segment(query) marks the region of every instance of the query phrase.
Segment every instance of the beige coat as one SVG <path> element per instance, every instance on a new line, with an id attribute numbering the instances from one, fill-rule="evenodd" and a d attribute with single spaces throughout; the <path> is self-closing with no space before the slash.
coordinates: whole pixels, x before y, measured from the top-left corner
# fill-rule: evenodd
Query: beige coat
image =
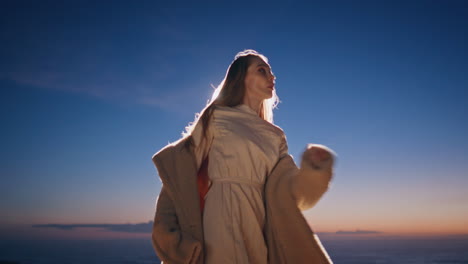
<path id="1" fill-rule="evenodd" d="M 200 209 L 197 182 L 197 167 L 192 145 L 187 144 L 192 137 L 188 137 L 167 146 L 154 155 L 152 159 L 157 168 L 163 186 L 157 201 L 152 237 L 153 245 L 158 256 L 165 263 L 171 264 L 182 263 L 204 264 L 204 245 L 202 216 Z M 291 156 L 288 155 L 278 161 L 265 183 L 265 199 L 266 221 L 264 231 L 264 235 L 268 249 L 268 260 L 269 264 L 290 263 L 332 263 L 328 255 L 317 237 L 310 228 L 299 208 L 304 210 L 313 206 L 327 189 L 328 186 L 320 187 L 318 193 L 316 188 L 304 188 L 313 177 L 320 177 L 324 174 L 331 175 L 332 169 L 312 171 L 315 175 L 300 173 Z M 303 162 L 301 168 L 305 167 Z"/>

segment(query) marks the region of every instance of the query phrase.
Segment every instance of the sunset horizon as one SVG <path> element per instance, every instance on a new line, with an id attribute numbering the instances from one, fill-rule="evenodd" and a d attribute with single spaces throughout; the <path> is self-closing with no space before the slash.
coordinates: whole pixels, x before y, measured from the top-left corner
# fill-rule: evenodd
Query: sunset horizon
<path id="1" fill-rule="evenodd" d="M 89 222 L 85 223 L 60 223 L 54 222 L 38 224 L 22 224 L 24 225 L 13 224 L 0 226 L 0 237 L 11 240 L 34 239 L 114 239 L 150 239 L 153 222 L 153 219 L 146 222 L 133 222 L 113 223 L 109 222 L 103 223 L 93 223 Z M 409 238 L 468 237 L 468 231 L 464 225 L 459 229 L 454 228 L 446 229 L 436 227 L 429 229 L 409 227 L 397 229 L 393 228 L 384 229 L 386 228 L 377 229 L 362 227 L 356 227 L 330 228 L 318 223 L 314 224 L 309 221 L 309 224 L 314 232 L 320 237 L 340 239 L 353 238 L 365 238 L 369 239 L 376 238 Z"/>

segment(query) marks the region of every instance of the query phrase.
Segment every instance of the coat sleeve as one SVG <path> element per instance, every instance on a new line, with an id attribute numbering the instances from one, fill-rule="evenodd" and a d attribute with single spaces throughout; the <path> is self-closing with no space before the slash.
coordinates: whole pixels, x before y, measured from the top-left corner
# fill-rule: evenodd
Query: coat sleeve
<path id="1" fill-rule="evenodd" d="M 299 263 L 306 263 L 329 264 L 333 263 L 325 250 L 321 244 L 319 238 L 313 231 L 297 205 L 297 201 L 290 189 L 292 179 L 297 179 L 299 170 L 296 165 L 291 155 L 287 155 L 280 159 L 267 180 L 265 191 L 266 209 L 267 218 L 265 229 L 265 235 L 268 246 L 269 264 Z"/>
<path id="2" fill-rule="evenodd" d="M 195 239 L 188 233 L 182 231 L 180 227 L 176 210 L 174 205 L 174 201 L 169 189 L 168 186 L 163 183 L 159 196 L 156 203 L 156 209 L 152 233 L 152 240 L 153 246 L 159 258 L 165 263 L 175 264 L 178 263 L 196 263 L 200 255 L 202 247 L 201 242 Z M 157 171 L 164 170 L 160 166 Z"/>
<path id="3" fill-rule="evenodd" d="M 299 168 L 295 165 L 294 160 L 290 159 L 290 164 L 288 167 L 289 173 L 288 173 L 291 178 L 291 190 L 296 200 L 298 208 L 302 211 L 312 208 L 320 199 L 327 190 L 328 190 L 330 181 L 333 174 L 332 165 L 331 163 L 321 168 L 313 168 L 302 156 L 301 167 Z M 286 137 L 283 136 L 280 149 L 280 159 L 288 155 L 288 149 Z"/>
<path id="4" fill-rule="evenodd" d="M 159 258 L 165 263 L 196 263 L 202 247 L 201 243 L 193 238 L 190 234 L 181 231 L 177 218 L 173 202 L 166 189 L 166 186 L 163 185 L 159 196 L 157 200 L 155 217 L 153 226 L 152 237 L 153 246 Z"/>

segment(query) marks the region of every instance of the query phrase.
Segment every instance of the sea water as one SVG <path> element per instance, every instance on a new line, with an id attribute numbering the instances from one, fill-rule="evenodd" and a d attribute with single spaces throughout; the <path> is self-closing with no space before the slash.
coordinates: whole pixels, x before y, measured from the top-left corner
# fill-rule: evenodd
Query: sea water
<path id="1" fill-rule="evenodd" d="M 320 239 L 327 250 L 334 263 L 341 264 L 400 264 L 404 263 L 413 264 L 425 263 L 432 264 L 468 264 L 468 237 L 433 238 L 325 238 Z M 83 263 L 110 263 L 145 264 L 160 263 L 153 249 L 150 239 L 122 239 L 120 240 L 19 240 L 0 241 L 0 263 L 44 264 Z"/>

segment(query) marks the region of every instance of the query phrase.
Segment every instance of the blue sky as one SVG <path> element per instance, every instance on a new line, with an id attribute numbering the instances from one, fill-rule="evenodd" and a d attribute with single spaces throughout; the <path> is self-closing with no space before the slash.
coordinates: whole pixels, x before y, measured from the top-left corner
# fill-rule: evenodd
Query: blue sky
<path id="1" fill-rule="evenodd" d="M 127 2 L 9 1 L 1 11 L 0 87 L 2 91 L 0 120 L 2 125 L 0 173 L 2 177 L 0 210 L 7 215 L 0 220 L 0 225 L 24 224 L 141 223 L 152 219 L 160 184 L 150 156 L 167 143 L 175 140 L 211 96 L 211 85 L 218 85 L 236 52 L 249 48 L 255 49 L 268 57 L 277 81 L 277 93 L 282 101 L 275 113 L 275 121 L 287 134 L 290 152 L 297 160 L 307 143 L 319 143 L 329 146 L 339 154 L 332 188 L 318 205 L 304 214 L 319 231 L 365 229 L 389 232 L 426 232 L 467 233 L 468 139 L 467 105 L 468 101 L 468 6 L 465 1 L 361 1 L 250 3 L 159 3 L 145 0 L 134 4 Z"/>

